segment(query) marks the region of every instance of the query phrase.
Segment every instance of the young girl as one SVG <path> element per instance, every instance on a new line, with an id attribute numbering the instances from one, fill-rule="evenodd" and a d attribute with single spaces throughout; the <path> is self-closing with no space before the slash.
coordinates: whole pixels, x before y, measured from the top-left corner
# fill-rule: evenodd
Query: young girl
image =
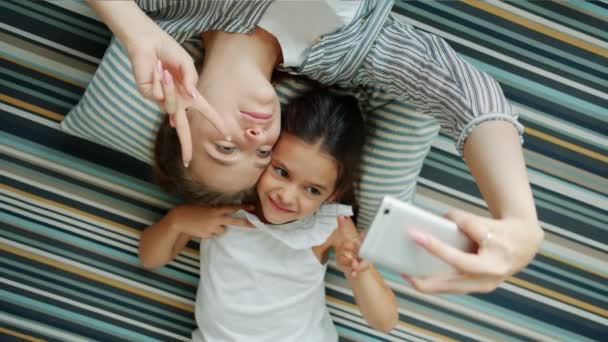
<path id="1" fill-rule="evenodd" d="M 204 207 L 193 205 L 178 207 L 157 224 L 143 231 L 140 243 L 140 257 L 145 267 L 161 266 L 170 261 L 193 236 L 202 238 L 200 246 L 201 279 L 198 289 L 195 312 L 198 329 L 193 332 L 193 341 L 337 341 L 338 337 L 325 304 L 324 280 L 329 249 L 335 248 L 338 265 L 345 273 L 361 312 L 370 325 L 379 330 L 388 332 L 395 326 L 398 316 L 395 297 L 373 266 L 357 258 L 359 236 L 351 220 L 343 217 L 352 215 L 351 207 L 336 202 L 348 195 L 354 182 L 364 140 L 363 122 L 355 98 L 333 96 L 317 91 L 293 101 L 284 111 L 282 133 L 272 155 L 271 162 L 257 183 L 254 214 L 242 210 L 226 216 L 242 207 Z"/>

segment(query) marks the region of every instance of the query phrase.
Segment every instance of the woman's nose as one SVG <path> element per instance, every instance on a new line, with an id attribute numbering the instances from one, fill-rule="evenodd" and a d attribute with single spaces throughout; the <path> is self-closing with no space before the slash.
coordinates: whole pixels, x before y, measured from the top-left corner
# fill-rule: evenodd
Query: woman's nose
<path id="1" fill-rule="evenodd" d="M 264 134 L 262 129 L 260 128 L 250 128 L 245 131 L 248 138 L 252 139 L 257 140 L 261 139 L 263 135 Z"/>

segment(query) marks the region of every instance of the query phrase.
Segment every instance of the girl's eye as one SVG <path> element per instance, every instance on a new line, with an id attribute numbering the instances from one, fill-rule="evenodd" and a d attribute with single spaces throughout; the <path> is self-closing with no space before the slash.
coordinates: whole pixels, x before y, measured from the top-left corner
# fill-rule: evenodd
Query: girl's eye
<path id="1" fill-rule="evenodd" d="M 313 187 L 307 187 L 306 191 L 310 194 L 314 196 L 320 195 L 321 193 L 317 188 Z"/>
<path id="2" fill-rule="evenodd" d="M 258 150 L 257 153 L 258 157 L 262 158 L 266 158 L 270 156 L 271 154 L 271 150 Z"/>
<path id="3" fill-rule="evenodd" d="M 216 145 L 216 150 L 221 153 L 224 154 L 232 154 L 236 149 L 236 147 L 230 146 L 225 146 L 217 144 Z"/>
<path id="4" fill-rule="evenodd" d="M 286 170 L 282 169 L 282 168 L 277 166 L 273 166 L 273 169 L 276 174 L 280 177 L 287 177 L 288 174 Z"/>

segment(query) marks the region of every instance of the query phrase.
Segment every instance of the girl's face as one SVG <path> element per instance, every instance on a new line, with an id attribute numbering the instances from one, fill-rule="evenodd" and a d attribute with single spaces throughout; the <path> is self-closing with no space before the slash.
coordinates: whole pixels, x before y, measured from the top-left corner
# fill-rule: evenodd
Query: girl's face
<path id="1" fill-rule="evenodd" d="M 325 201 L 331 201 L 335 199 L 335 187 L 338 175 L 338 167 L 334 158 L 321 151 L 318 143 L 311 145 L 288 133 L 282 133 L 272 153 L 272 160 L 260 178 L 257 184 L 257 192 L 264 217 L 267 221 L 273 224 L 280 224 L 299 219 L 310 215 L 320 207 Z"/>

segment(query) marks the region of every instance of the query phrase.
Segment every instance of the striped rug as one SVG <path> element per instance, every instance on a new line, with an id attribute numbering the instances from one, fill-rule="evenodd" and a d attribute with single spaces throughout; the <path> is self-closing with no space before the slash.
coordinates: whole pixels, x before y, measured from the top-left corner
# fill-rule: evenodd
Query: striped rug
<path id="1" fill-rule="evenodd" d="M 171 264 L 153 272 L 138 267 L 137 251 L 138 233 L 176 203 L 150 182 L 150 167 L 123 154 L 60 132 L 59 125 L 65 114 L 78 102 L 110 39 L 109 31 L 82 1 L 41 1 L 0 0 L 0 341 L 41 340 L 166 341 L 187 340 L 194 326 L 193 307 L 198 274 L 196 247 L 194 243 Z M 391 334 L 380 334 L 365 326 L 341 273 L 332 266 L 327 276 L 327 304 L 344 341 L 608 341 L 608 52 L 608 3 L 604 1 L 403 1 L 394 5 L 395 16 L 421 29 L 444 37 L 465 59 L 496 78 L 518 110 L 525 130 L 525 155 L 542 226 L 547 236 L 535 261 L 491 294 L 462 296 L 450 295 L 428 296 L 415 292 L 394 274 L 383 273 L 398 295 L 401 322 Z M 417 192 L 417 204 L 439 211 L 456 206 L 479 214 L 487 211 L 467 169 L 446 137 L 438 138 L 423 168 Z"/>

